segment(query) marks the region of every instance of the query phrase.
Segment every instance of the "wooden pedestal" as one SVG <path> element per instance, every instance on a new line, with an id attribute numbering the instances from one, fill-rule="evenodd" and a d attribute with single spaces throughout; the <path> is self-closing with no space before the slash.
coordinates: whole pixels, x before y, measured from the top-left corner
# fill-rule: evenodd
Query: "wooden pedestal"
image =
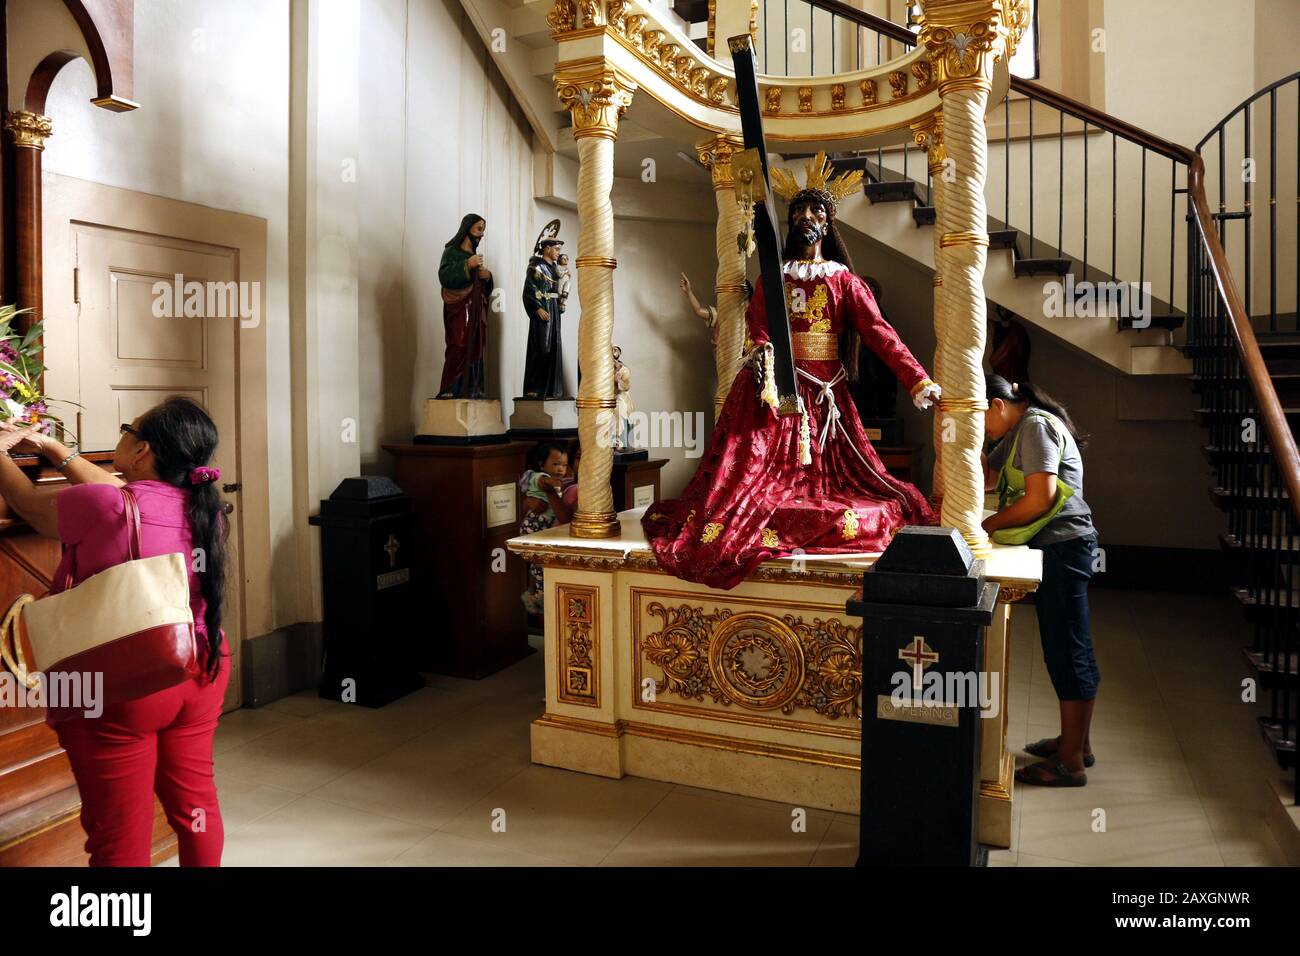
<path id="1" fill-rule="evenodd" d="M 412 500 L 417 522 L 411 573 L 418 597 L 410 624 L 421 670 L 479 680 L 534 652 L 527 642 L 526 610 L 520 598 L 526 587 L 525 562 L 506 551 L 506 541 L 517 534 L 522 513 L 517 486 L 531 442 L 507 442 L 481 445 L 393 444 L 382 446 L 396 458 L 395 481 Z"/>
<path id="2" fill-rule="evenodd" d="M 623 463 L 615 462 L 612 469 L 611 482 L 614 500 L 614 511 L 619 512 L 636 507 L 647 506 L 660 498 L 660 473 L 668 459 L 649 459 Z M 637 497 L 638 488 L 642 500 L 638 504 Z"/>
<path id="3" fill-rule="evenodd" d="M 67 757 L 52 729 L 45 722 L 45 709 L 0 707 L 0 868 L 28 865 L 51 866 L 85 866 L 85 835 L 79 822 L 80 799 Z M 38 535 L 0 500 L 0 611 L 23 592 L 42 597 L 48 589 L 62 552 L 58 542 Z M 156 863 L 175 855 L 177 841 L 156 799 L 152 861 Z M 55 492 L 66 483 L 60 473 L 30 457 L 15 458 L 25 472 Z M 112 452 L 86 453 L 83 458 L 100 464 L 111 463 Z M 30 647 L 23 647 L 28 662 L 32 659 Z"/>

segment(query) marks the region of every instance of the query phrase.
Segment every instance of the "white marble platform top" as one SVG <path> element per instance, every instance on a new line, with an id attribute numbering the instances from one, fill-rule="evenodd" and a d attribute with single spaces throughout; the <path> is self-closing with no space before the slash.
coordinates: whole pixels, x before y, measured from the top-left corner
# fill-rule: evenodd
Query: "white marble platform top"
<path id="1" fill-rule="evenodd" d="M 598 539 L 573 537 L 567 524 L 531 534 L 517 536 L 506 542 L 511 550 L 523 553 L 536 549 L 571 552 L 577 554 L 627 555 L 650 552 L 641 524 L 645 507 L 619 512 L 620 532 L 616 537 Z M 987 578 L 1004 584 L 1034 587 L 1042 578 L 1042 552 L 1025 546 L 1006 546 L 993 544 L 991 555 L 985 559 L 985 574 Z M 872 566 L 880 552 L 859 554 L 805 555 L 801 557 L 805 570 L 861 570 Z M 792 568 L 797 557 L 786 557 L 764 562 L 763 567 Z"/>

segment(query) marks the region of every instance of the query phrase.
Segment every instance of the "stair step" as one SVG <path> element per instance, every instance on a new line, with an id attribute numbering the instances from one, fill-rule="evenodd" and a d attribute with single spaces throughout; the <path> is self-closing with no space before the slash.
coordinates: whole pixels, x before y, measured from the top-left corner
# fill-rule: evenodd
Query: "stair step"
<path id="1" fill-rule="evenodd" d="M 1241 378 L 1208 378 L 1198 375 L 1190 376 L 1193 390 L 1199 394 L 1215 387 L 1227 391 L 1249 390 L 1250 386 L 1246 380 Z M 1300 371 L 1269 375 L 1275 390 L 1279 396 L 1288 395 L 1294 396 L 1300 388 Z"/>
<path id="2" fill-rule="evenodd" d="M 913 209 L 912 214 L 917 226 L 932 225 L 936 223 L 936 211 L 934 207 L 930 206 L 919 206 Z"/>
<path id="3" fill-rule="evenodd" d="M 1149 320 L 1149 325 L 1144 325 L 1142 329 L 1162 329 L 1170 331 L 1176 330 L 1182 327 L 1185 321 L 1185 316 L 1177 314 L 1166 314 L 1164 315 L 1150 315 Z M 1131 317 L 1119 317 L 1118 322 L 1118 328 L 1122 331 L 1134 330 L 1134 324 L 1137 320 Z"/>
<path id="4" fill-rule="evenodd" d="M 910 201 L 921 205 L 925 202 L 924 190 L 911 180 L 866 183 L 863 190 L 871 203 Z"/>
<path id="5" fill-rule="evenodd" d="M 1261 688 L 1270 690 L 1276 688 L 1300 688 L 1300 673 L 1297 669 L 1297 665 L 1300 661 L 1300 656 L 1294 652 L 1283 654 L 1275 655 L 1266 650 L 1247 646 L 1243 651 L 1243 655 L 1248 663 L 1258 676 Z"/>
<path id="6" fill-rule="evenodd" d="M 1227 550 L 1250 550 L 1254 551 L 1300 553 L 1300 536 L 1292 535 L 1288 537 L 1258 533 L 1239 536 L 1226 532 L 1219 535 L 1220 545 Z"/>
<path id="7" fill-rule="evenodd" d="M 1067 258 L 1021 258 L 1017 257 L 1014 266 L 1014 274 L 1018 277 L 1029 276 L 1041 274 L 1051 274 L 1064 277 L 1070 270 L 1073 261 Z"/>
<path id="8" fill-rule="evenodd" d="M 1018 230 L 1013 229 L 989 230 L 989 248 L 1016 249 L 1016 241 L 1019 234 Z"/>
<path id="9" fill-rule="evenodd" d="M 1288 500 L 1289 496 L 1284 489 L 1269 489 L 1266 493 L 1254 488 L 1234 493 L 1221 487 L 1215 486 L 1210 489 L 1211 501 L 1222 510 L 1227 511 L 1245 507 L 1260 508 L 1275 507 L 1278 502 Z"/>
<path id="10" fill-rule="evenodd" d="M 1294 622 L 1300 618 L 1300 591 L 1275 588 L 1261 590 L 1258 596 L 1253 595 L 1248 588 L 1237 586 L 1230 588 L 1232 596 L 1242 608 L 1248 618 L 1253 621 L 1268 617 Z"/>
<path id="11" fill-rule="evenodd" d="M 1204 408 L 1198 408 L 1195 412 L 1198 422 L 1204 427 L 1210 427 L 1216 419 L 1221 420 L 1225 417 L 1237 421 L 1246 416 L 1254 416 L 1258 414 L 1252 407 L 1238 411 L 1216 411 Z M 1300 422 L 1300 407 L 1284 406 L 1282 410 L 1293 430 Z"/>
<path id="12" fill-rule="evenodd" d="M 1267 717 L 1259 717 L 1258 720 L 1261 733 L 1273 752 L 1280 766 L 1285 769 L 1291 769 L 1295 764 L 1295 753 L 1296 747 L 1294 735 L 1294 721 L 1287 725 Z"/>
<path id="13" fill-rule="evenodd" d="M 1227 464 L 1255 464 L 1267 462 L 1273 457 L 1268 451 L 1261 449 L 1234 448 L 1224 449 L 1212 444 L 1202 446 L 1204 455 L 1208 462 L 1216 466 Z"/>
<path id="14" fill-rule="evenodd" d="M 1272 361 L 1300 359 L 1300 333 L 1290 332 L 1264 332 L 1256 331 L 1255 335 L 1262 355 L 1271 368 Z M 1184 353 L 1190 357 L 1201 355 L 1210 355 L 1236 349 L 1235 343 L 1228 341 L 1218 345 L 1188 345 L 1183 348 Z"/>

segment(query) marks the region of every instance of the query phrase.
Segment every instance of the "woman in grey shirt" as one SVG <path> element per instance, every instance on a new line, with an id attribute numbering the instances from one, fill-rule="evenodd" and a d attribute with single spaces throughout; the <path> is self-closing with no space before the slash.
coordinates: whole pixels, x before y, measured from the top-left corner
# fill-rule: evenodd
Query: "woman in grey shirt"
<path id="1" fill-rule="evenodd" d="M 1085 786 L 1085 768 L 1094 763 L 1088 734 L 1100 677 L 1090 631 L 1087 589 L 1097 552 L 1097 535 L 1083 493 L 1083 465 L 1079 447 L 1085 443 L 1064 407 L 1030 383 L 1010 383 L 999 375 L 986 376 L 986 437 L 998 440 L 986 460 L 986 489 L 999 488 L 1002 507 L 982 524 L 998 543 L 1026 543 L 1043 552 L 1043 578 L 1034 598 L 1044 657 L 1060 706 L 1061 734 L 1026 746 L 1026 752 L 1046 759 L 1017 771 L 1016 779 L 1023 783 L 1050 786 Z"/>

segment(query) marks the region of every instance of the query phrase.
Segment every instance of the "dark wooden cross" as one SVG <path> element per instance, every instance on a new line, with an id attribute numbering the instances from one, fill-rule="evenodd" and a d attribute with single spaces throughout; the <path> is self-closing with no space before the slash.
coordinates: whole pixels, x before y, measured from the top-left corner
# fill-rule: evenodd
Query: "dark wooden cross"
<path id="1" fill-rule="evenodd" d="M 766 320 L 774 358 L 774 376 L 781 416 L 799 414 L 800 410 L 785 293 L 780 239 L 773 216 L 775 207 L 772 201 L 766 148 L 762 125 L 752 37 L 748 33 L 728 39 L 734 67 L 745 151 L 733 157 L 733 172 L 736 176 L 737 194 L 747 193 L 753 200 L 754 238 L 760 258 L 761 279 L 765 302 Z M 741 176 L 747 176 L 749 181 L 742 182 Z"/>

